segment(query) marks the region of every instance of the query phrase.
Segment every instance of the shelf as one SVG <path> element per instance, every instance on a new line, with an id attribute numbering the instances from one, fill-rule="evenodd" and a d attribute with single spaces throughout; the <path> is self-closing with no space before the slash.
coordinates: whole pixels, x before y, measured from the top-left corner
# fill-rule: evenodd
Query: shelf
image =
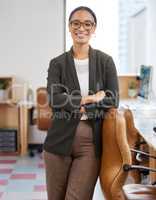
<path id="1" fill-rule="evenodd" d="M 0 77 L 0 80 L 4 79 L 8 80 L 8 99 L 1 99 L 0 104 L 0 128 L 5 129 L 16 129 L 17 131 L 17 152 L 0 152 L 0 155 L 16 155 L 18 154 L 23 155 L 27 154 L 27 147 L 29 124 L 29 117 L 28 113 L 32 107 L 33 105 L 32 103 L 25 101 L 23 101 L 25 93 L 24 88 L 25 90 L 25 85 L 19 85 L 14 83 L 14 78 L 12 77 Z M 21 86 L 23 87 L 18 87 Z"/>
<path id="2" fill-rule="evenodd" d="M 12 98 L 13 100 L 13 92 L 12 88 L 14 80 L 15 79 L 11 76 L 1 76 L 0 79 L 1 84 L 5 83 L 3 84 L 5 85 L 1 85 L 1 89 L 0 104 L 0 142 L 1 140 L 0 147 L 0 155 L 7 155 L 11 153 L 13 155 L 14 153 L 14 155 L 19 153 L 19 110 L 17 106 L 17 104 L 13 103 Z"/>
<path id="3" fill-rule="evenodd" d="M 0 80 L 1 81 L 5 81 L 6 82 L 6 86 L 4 87 L 6 87 L 5 92 L 6 90 L 6 96 L 8 97 L 4 97 L 4 100 L 10 99 L 13 99 L 13 92 L 12 88 L 14 80 L 14 78 L 12 77 L 4 76 L 2 77 L 1 75 Z M 0 98 L 0 101 L 3 101 L 3 99 Z"/>

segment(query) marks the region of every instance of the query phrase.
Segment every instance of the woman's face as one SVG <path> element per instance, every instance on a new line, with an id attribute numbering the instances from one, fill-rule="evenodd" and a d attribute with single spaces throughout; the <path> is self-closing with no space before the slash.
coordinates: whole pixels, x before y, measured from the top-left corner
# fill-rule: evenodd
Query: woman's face
<path id="1" fill-rule="evenodd" d="M 95 31 L 96 27 L 93 16 L 87 11 L 83 10 L 79 10 L 81 11 L 76 11 L 73 15 L 69 23 L 69 31 L 71 34 L 72 39 L 74 44 L 88 44 L 90 39 L 92 35 Z"/>

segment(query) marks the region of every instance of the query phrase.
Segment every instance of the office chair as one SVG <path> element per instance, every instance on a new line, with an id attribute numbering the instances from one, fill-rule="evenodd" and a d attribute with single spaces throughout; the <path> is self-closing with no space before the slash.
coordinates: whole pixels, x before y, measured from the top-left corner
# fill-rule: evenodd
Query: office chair
<path id="1" fill-rule="evenodd" d="M 101 187 L 106 200 L 152 200 L 156 199 L 156 186 L 147 186 L 139 184 L 130 184 L 124 185 L 129 174 L 129 171 L 133 169 L 146 170 L 150 170 L 146 167 L 143 167 L 135 165 L 132 165 L 132 159 L 131 150 L 128 143 L 125 113 L 128 110 L 122 110 L 122 111 L 115 109 L 111 109 L 107 114 L 103 122 L 102 137 L 102 142 L 103 144 L 101 161 L 100 180 Z M 155 169 L 149 169 L 155 171 Z"/>
<path id="2" fill-rule="evenodd" d="M 36 96 L 37 108 L 36 106 L 37 112 L 37 121 L 36 119 L 37 127 L 38 129 L 43 131 L 47 131 L 48 129 L 51 125 L 52 110 L 51 109 L 49 106 L 48 100 L 48 96 L 47 92 L 46 87 L 41 87 L 37 89 Z M 33 146 L 30 149 L 29 154 L 32 158 L 35 154 L 35 151 L 33 150 L 37 150 L 40 154 L 42 151 L 42 144 L 36 144 L 34 145 L 30 145 Z M 45 133 L 47 132 L 42 132 Z M 34 149 L 33 147 L 34 146 Z"/>
<path id="3" fill-rule="evenodd" d="M 106 200 L 125 200 L 122 188 L 126 180 L 128 173 L 129 172 L 123 171 L 123 166 L 126 164 L 132 164 L 132 159 L 130 150 L 127 138 L 126 127 L 126 123 L 123 110 L 122 112 L 116 109 L 110 109 L 107 113 L 103 122 L 102 133 L 102 155 L 101 160 L 100 181 L 101 187 Z"/>
<path id="4" fill-rule="evenodd" d="M 41 87 L 37 89 L 37 126 L 39 130 L 48 130 L 49 126 L 50 128 L 51 123 L 52 111 L 50 107 L 49 108 L 49 104 L 47 90 L 45 87 Z"/>

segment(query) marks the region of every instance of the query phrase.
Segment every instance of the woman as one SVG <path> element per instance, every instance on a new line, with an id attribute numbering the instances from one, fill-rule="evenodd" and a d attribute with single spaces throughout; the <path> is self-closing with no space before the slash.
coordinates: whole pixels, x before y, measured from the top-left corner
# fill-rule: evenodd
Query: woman
<path id="1" fill-rule="evenodd" d="M 48 200 L 91 200 L 92 198 L 100 167 L 101 143 L 101 137 L 100 133 L 101 129 L 101 123 L 105 112 L 111 107 L 118 107 L 118 84 L 116 71 L 114 63 L 110 56 L 98 50 L 92 49 L 89 43 L 91 37 L 95 32 L 97 21 L 95 14 L 89 7 L 78 7 L 71 12 L 69 19 L 69 29 L 73 41 L 73 45 L 70 51 L 66 52 L 59 56 L 51 60 L 48 71 L 47 88 L 50 102 L 53 112 L 52 125 L 49 129 L 44 145 L 44 155 L 46 171 L 46 176 L 48 196 Z"/>

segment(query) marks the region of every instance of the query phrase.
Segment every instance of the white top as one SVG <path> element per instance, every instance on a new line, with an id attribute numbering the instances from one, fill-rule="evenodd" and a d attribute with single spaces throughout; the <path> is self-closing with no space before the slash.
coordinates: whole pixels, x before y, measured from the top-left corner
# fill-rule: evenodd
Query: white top
<path id="1" fill-rule="evenodd" d="M 88 95 L 89 87 L 89 61 L 88 57 L 87 59 L 75 59 L 74 57 L 75 66 L 78 78 L 81 91 L 81 95 L 83 96 L 87 96 Z M 81 118 L 81 120 L 85 120 L 87 119 L 87 115 L 85 114 L 83 114 Z"/>

